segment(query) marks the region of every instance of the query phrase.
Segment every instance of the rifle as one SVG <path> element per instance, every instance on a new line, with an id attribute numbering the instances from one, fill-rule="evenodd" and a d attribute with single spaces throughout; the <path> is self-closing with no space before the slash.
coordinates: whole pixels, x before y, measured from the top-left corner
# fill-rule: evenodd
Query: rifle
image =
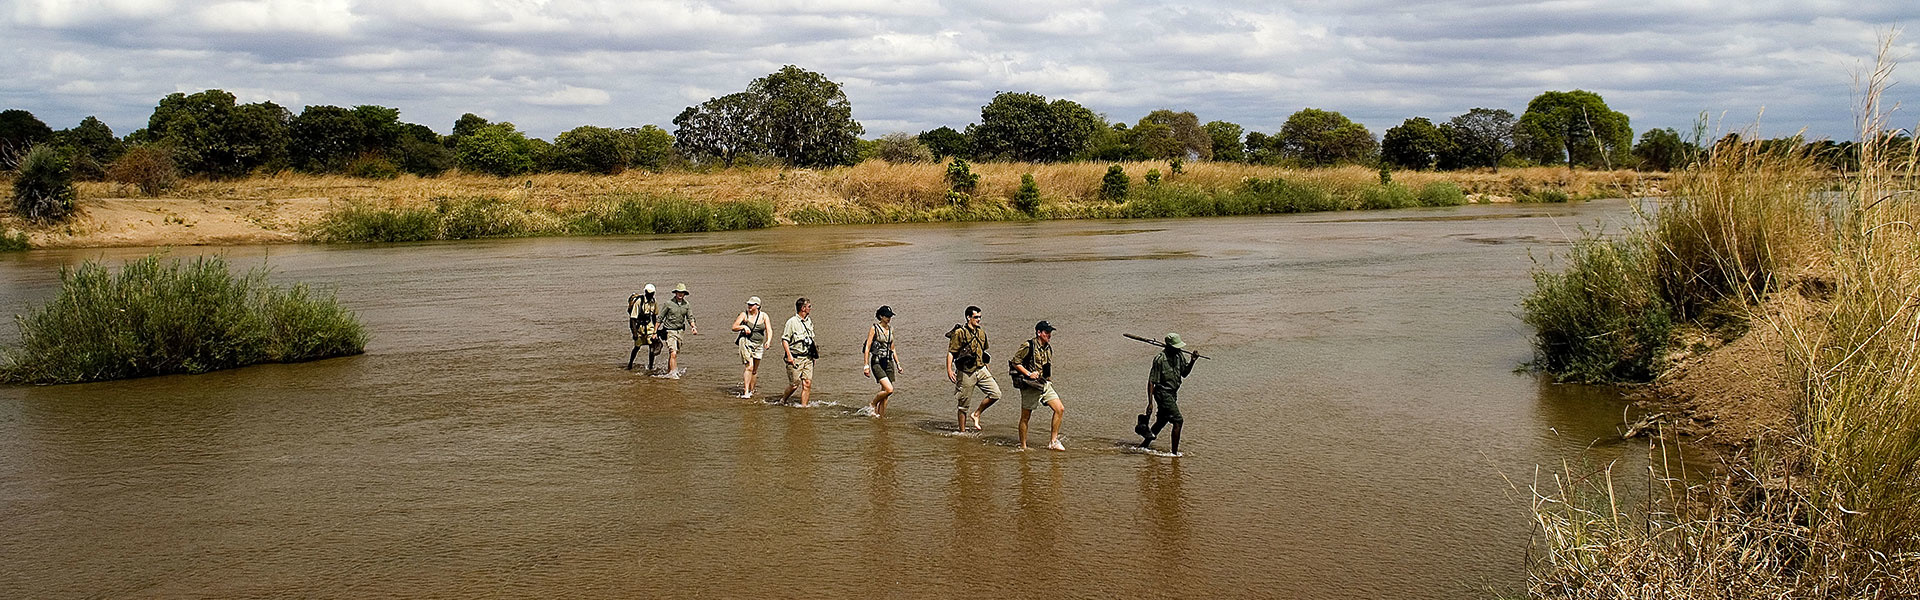
<path id="1" fill-rule="evenodd" d="M 1160 341 L 1146 338 L 1128 333 L 1123 333 L 1124 337 L 1163 348 L 1167 348 L 1166 344 Z M 1195 357 L 1201 359 L 1211 359 L 1211 357 L 1204 356 L 1192 351 L 1176 349 L 1178 351 L 1190 354 Z"/>

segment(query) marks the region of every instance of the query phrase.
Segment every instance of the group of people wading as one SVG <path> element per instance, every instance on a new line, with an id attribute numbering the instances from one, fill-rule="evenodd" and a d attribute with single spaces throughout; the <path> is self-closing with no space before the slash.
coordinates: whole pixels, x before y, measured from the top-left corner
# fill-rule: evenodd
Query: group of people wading
<path id="1" fill-rule="evenodd" d="M 676 285 L 668 302 L 658 301 L 654 285 L 649 284 L 628 299 L 628 320 L 634 343 L 626 369 L 631 370 L 642 348 L 649 352 L 647 370 L 656 377 L 677 379 L 685 372 L 678 359 L 685 337 L 700 333 L 687 301 L 690 292 L 685 284 Z M 988 368 L 988 339 L 981 324 L 982 310 L 977 306 L 965 308 L 965 321 L 948 331 L 947 378 L 954 386 L 957 431 L 981 430 L 980 415 L 1002 397 L 1000 386 Z M 1030 415 L 1042 404 L 1052 410 L 1049 450 L 1065 451 L 1060 436 L 1065 405 L 1053 385 L 1050 343 L 1056 328 L 1044 320 L 1036 322 L 1034 336 L 1020 346 L 1008 362 L 1008 377 L 1020 393 L 1019 447 L 1026 450 Z M 1161 343 L 1134 337 L 1163 348 L 1154 358 L 1148 379 L 1146 412 L 1140 415 L 1134 432 L 1142 437 L 1141 447 L 1148 448 L 1167 424 L 1173 424 L 1170 452 L 1178 454 L 1183 419 L 1176 399 L 1181 382 L 1190 373 L 1199 354 L 1189 349 L 1178 334 L 1169 332 Z M 811 315 L 812 303 L 804 297 L 795 300 L 795 314 L 786 321 L 778 337 L 790 384 L 777 400 L 784 405 L 798 392 L 800 406 L 809 407 L 818 349 Z M 867 330 L 863 344 L 864 372 L 880 386 L 867 409 L 875 417 L 883 417 L 903 367 L 894 343 L 893 310 L 884 304 L 875 311 L 875 321 Z M 743 364 L 742 398 L 754 398 L 758 371 L 768 346 L 771 320 L 762 310 L 760 297 L 750 297 L 730 327 Z M 668 357 L 665 371 L 656 371 L 655 362 L 663 351 Z M 983 396 L 977 406 L 969 407 L 976 388 Z"/>

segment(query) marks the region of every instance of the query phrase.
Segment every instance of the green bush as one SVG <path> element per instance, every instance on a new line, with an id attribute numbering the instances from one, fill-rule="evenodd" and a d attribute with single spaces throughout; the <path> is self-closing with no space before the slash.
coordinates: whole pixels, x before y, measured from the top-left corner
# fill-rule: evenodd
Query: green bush
<path id="1" fill-rule="evenodd" d="M 1159 184 L 1162 177 L 1158 169 L 1150 169 L 1145 175 L 1143 179 L 1147 186 L 1155 186 Z"/>
<path id="2" fill-rule="evenodd" d="M 143 195 L 154 196 L 171 187 L 178 178 L 178 171 L 170 153 L 162 146 L 154 144 L 141 144 L 130 148 L 108 168 L 107 177 L 112 182 L 135 186 Z"/>
<path id="3" fill-rule="evenodd" d="M 435 208 L 440 220 L 439 235 L 436 239 L 450 240 L 524 236 L 535 232 L 525 222 L 523 212 L 497 198 L 483 197 L 463 199 L 438 199 Z"/>
<path id="4" fill-rule="evenodd" d="M 1037 215 L 1040 205 L 1040 192 L 1031 173 L 1022 175 L 1022 182 L 1013 198 L 1014 208 L 1030 216 Z"/>
<path id="5" fill-rule="evenodd" d="M 441 144 L 409 137 L 403 139 L 399 146 L 396 159 L 401 170 L 422 177 L 431 177 L 439 175 L 452 168 L 455 163 L 454 152 Z"/>
<path id="6" fill-rule="evenodd" d="M 509 176 L 526 173 L 534 169 L 538 147 L 509 123 L 498 123 L 484 126 L 470 135 L 461 136 L 456 144 L 455 153 L 457 162 L 463 169 L 500 176 Z"/>
<path id="7" fill-rule="evenodd" d="M 1364 189 L 1361 193 L 1361 209 L 1386 209 L 1403 208 L 1413 206 L 1418 202 L 1412 191 L 1401 185 L 1390 183 Z"/>
<path id="8" fill-rule="evenodd" d="M 375 155 L 363 155 L 352 162 L 347 166 L 346 173 L 352 177 L 368 179 L 393 179 L 399 176 L 400 170 L 399 166 L 385 158 Z"/>
<path id="9" fill-rule="evenodd" d="M 1435 182 L 1422 187 L 1417 194 L 1417 203 L 1422 206 L 1457 206 L 1466 204 L 1465 195 L 1457 185 L 1449 182 Z"/>
<path id="10" fill-rule="evenodd" d="M 1237 208 L 1233 214 L 1274 214 L 1344 210 L 1350 208 L 1345 202 L 1332 196 L 1326 189 L 1295 184 L 1280 178 L 1265 180 L 1250 177 L 1244 183 L 1231 202 Z"/>
<path id="11" fill-rule="evenodd" d="M 1534 366 L 1564 381 L 1591 382 L 1639 382 L 1651 380 L 1662 371 L 1665 351 L 1674 325 L 1670 307 L 1660 296 L 1650 270 L 1655 256 L 1642 237 L 1607 239 L 1589 235 L 1575 243 L 1568 253 L 1564 270 L 1558 273 L 1537 269 L 1534 273 L 1535 291 L 1522 301 L 1523 320 L 1536 330 Z"/>
<path id="12" fill-rule="evenodd" d="M 706 203 L 684 198 L 631 195 L 600 203 L 573 217 L 566 227 L 568 232 L 580 235 L 606 235 L 660 233 L 678 233 L 765 228 L 776 224 L 772 202 L 763 201 L 739 201 Z"/>
<path id="13" fill-rule="evenodd" d="M 1119 202 L 1125 200 L 1130 188 L 1130 180 L 1121 165 L 1111 165 L 1103 177 L 1099 195 L 1101 199 L 1111 202 Z"/>
<path id="14" fill-rule="evenodd" d="M 116 274 L 94 260 L 61 271 L 61 294 L 45 306 L 19 318 L 20 347 L 4 349 L 5 365 L 0 367 L 0 381 L 33 384 L 54 384 L 212 371 L 266 362 L 293 362 L 361 353 L 367 337 L 356 317 L 329 295 L 316 293 L 301 284 L 286 289 L 268 284 L 266 269 L 255 269 L 242 276 L 232 275 L 225 260 L 217 257 L 162 261 L 156 254 L 127 263 Z"/>
<path id="15" fill-rule="evenodd" d="M 7 252 L 24 251 L 31 248 L 26 232 L 16 232 L 11 230 L 0 235 L 0 252 Z"/>
<path id="16" fill-rule="evenodd" d="M 321 218 L 316 227 L 315 237 L 321 241 L 344 242 L 408 242 L 441 239 L 442 216 L 436 209 L 405 207 L 379 208 L 360 203 L 352 203 L 329 211 Z"/>
<path id="17" fill-rule="evenodd" d="M 969 196 L 975 192 L 980 181 L 980 176 L 972 172 L 968 163 L 956 156 L 949 164 L 946 171 L 946 179 L 949 185 L 950 192 Z"/>
<path id="18" fill-rule="evenodd" d="M 15 212 L 25 218 L 38 221 L 57 221 L 66 219 L 73 211 L 75 195 L 72 175 L 65 157 L 56 149 L 50 146 L 42 145 L 29 150 L 21 160 L 18 175 L 13 182 L 13 199 Z"/>
<path id="19" fill-rule="evenodd" d="M 1128 218 L 1168 218 L 1222 216 L 1221 205 L 1218 198 L 1204 191 L 1184 186 L 1168 185 L 1164 186 L 1147 186 L 1132 192 L 1127 201 L 1122 207 L 1122 215 Z M 1228 213 L 1233 214 L 1249 214 L 1245 213 Z"/>

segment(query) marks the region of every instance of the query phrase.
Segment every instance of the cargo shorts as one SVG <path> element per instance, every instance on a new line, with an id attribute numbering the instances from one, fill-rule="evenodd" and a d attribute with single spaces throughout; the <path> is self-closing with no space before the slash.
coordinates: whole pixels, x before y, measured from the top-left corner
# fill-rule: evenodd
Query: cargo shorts
<path id="1" fill-rule="evenodd" d="M 790 384 L 794 386 L 800 385 L 802 381 L 811 381 L 814 377 L 814 360 L 810 358 L 796 356 L 793 363 L 788 366 L 788 371 Z"/>
<path id="2" fill-rule="evenodd" d="M 987 399 L 997 401 L 1002 397 L 999 387 L 988 369 L 983 366 L 971 372 L 959 374 L 956 379 L 955 398 L 957 405 L 957 410 L 964 412 L 968 410 L 972 387 L 979 389 Z"/>
<path id="3" fill-rule="evenodd" d="M 665 330 L 664 340 L 665 348 L 672 353 L 678 353 L 684 334 L 683 330 L 673 329 Z"/>
<path id="4" fill-rule="evenodd" d="M 1048 402 L 1060 400 L 1051 383 L 1047 382 L 1037 389 L 1033 388 L 1020 388 L 1022 410 L 1029 411 L 1036 410 L 1039 406 Z"/>

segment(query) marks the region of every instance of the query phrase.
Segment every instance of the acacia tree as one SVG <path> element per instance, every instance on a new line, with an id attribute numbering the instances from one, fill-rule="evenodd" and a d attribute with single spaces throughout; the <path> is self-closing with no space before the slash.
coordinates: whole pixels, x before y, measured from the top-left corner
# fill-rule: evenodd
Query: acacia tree
<path id="1" fill-rule="evenodd" d="M 1064 99 L 1048 102 L 1045 97 L 1030 93 L 1002 92 L 981 109 L 981 122 L 968 127 L 968 137 L 972 140 L 975 156 L 1034 162 L 1052 162 L 1066 160 L 1089 147 L 1096 132 L 1106 126 L 1101 118 L 1079 104 Z"/>
<path id="2" fill-rule="evenodd" d="M 1386 130 L 1381 143 L 1381 157 L 1384 162 L 1404 168 L 1422 170 L 1432 168 L 1440 157 L 1446 153 L 1450 144 L 1444 132 L 1427 118 L 1417 117 L 1405 120 L 1401 125 Z"/>
<path id="3" fill-rule="evenodd" d="M 1362 125 L 1353 122 L 1339 112 L 1308 108 L 1292 114 L 1283 126 L 1278 136 L 1281 151 L 1284 157 L 1312 166 L 1323 166 L 1341 162 L 1363 162 L 1373 154 L 1378 146 L 1371 133 Z"/>
<path id="4" fill-rule="evenodd" d="M 839 84 L 819 74 L 788 64 L 778 71 L 753 81 L 745 92 L 758 104 L 756 116 L 768 153 L 797 166 L 814 167 L 853 164 L 857 158 L 857 144 L 865 129 L 852 118 L 851 106 Z"/>
<path id="5" fill-rule="evenodd" d="M 1438 163 L 1441 168 L 1451 169 L 1475 166 L 1487 166 L 1497 172 L 1499 163 L 1515 148 L 1515 116 L 1508 110 L 1476 107 L 1440 126 L 1450 142 L 1449 152 L 1443 155 Z"/>
<path id="6" fill-rule="evenodd" d="M 1535 160 L 1543 164 L 1557 164 L 1563 162 L 1571 169 L 1580 165 L 1602 167 L 1621 161 L 1630 150 L 1633 139 L 1628 116 L 1610 109 L 1598 94 L 1582 90 L 1568 92 L 1548 91 L 1534 98 L 1520 119 L 1521 131 L 1529 141 L 1527 145 Z"/>

